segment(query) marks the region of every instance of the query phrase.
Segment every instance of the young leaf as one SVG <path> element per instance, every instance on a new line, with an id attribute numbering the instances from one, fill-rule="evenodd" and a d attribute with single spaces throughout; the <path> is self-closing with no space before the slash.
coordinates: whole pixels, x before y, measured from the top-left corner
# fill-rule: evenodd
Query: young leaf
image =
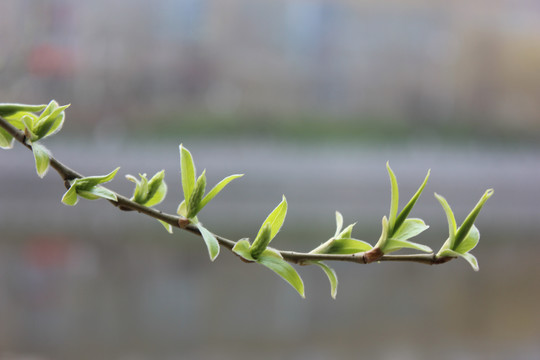
<path id="1" fill-rule="evenodd" d="M 399 240 L 393 239 L 389 239 L 386 244 L 384 248 L 380 249 L 386 254 L 399 250 L 403 248 L 409 248 L 425 252 L 432 252 L 431 248 L 425 245 L 420 244 L 408 241 Z"/>
<path id="2" fill-rule="evenodd" d="M 348 238 L 340 238 L 338 239 L 332 239 L 318 248 L 314 249 L 311 253 L 326 254 L 352 254 L 367 251 L 373 248 L 369 243 L 360 240 Z"/>
<path id="3" fill-rule="evenodd" d="M 25 112 L 20 112 L 22 113 L 16 113 L 12 115 L 5 117 L 5 118 L 11 125 L 20 130 L 24 130 L 25 129 L 25 125 L 21 119 L 25 116 L 30 116 L 38 118 L 34 114 Z"/>
<path id="4" fill-rule="evenodd" d="M 40 118 L 43 118 L 48 116 L 54 112 L 58 107 L 59 105 L 57 101 L 53 99 L 48 103 L 46 107 L 40 115 Z"/>
<path id="5" fill-rule="evenodd" d="M 196 182 L 196 171 L 192 156 L 190 152 L 181 144 L 179 147 L 180 151 L 180 159 L 181 171 L 182 185 L 184 194 L 184 198 L 187 202 L 190 197 Z"/>
<path id="6" fill-rule="evenodd" d="M 130 175 L 126 175 L 126 178 L 136 184 L 133 196 L 132 196 L 131 200 L 137 203 L 141 204 L 145 204 L 147 195 L 148 193 L 148 181 L 146 178 L 146 174 L 139 174 L 140 178 L 142 179 L 138 180 L 134 177 Z"/>
<path id="7" fill-rule="evenodd" d="M 43 178 L 47 172 L 49 165 L 50 159 L 50 155 L 47 149 L 42 145 L 38 143 L 32 143 L 32 149 L 35 160 L 36 170 L 39 177 Z"/>
<path id="8" fill-rule="evenodd" d="M 270 224 L 271 228 L 271 233 L 270 240 L 272 240 L 281 228 L 285 219 L 287 211 L 287 202 L 285 197 L 283 194 L 282 201 L 278 205 L 268 216 L 263 223 L 257 235 L 257 237 L 259 236 L 266 224 Z"/>
<path id="9" fill-rule="evenodd" d="M 336 299 L 337 292 L 338 280 L 337 276 L 334 270 L 322 262 L 313 262 L 313 264 L 320 266 L 327 276 L 330 282 L 331 290 L 331 295 L 333 299 Z"/>
<path id="10" fill-rule="evenodd" d="M 74 179 L 74 184 L 72 186 L 76 184 L 78 189 L 87 190 L 97 185 L 110 181 L 114 178 L 120 167 L 118 167 L 110 173 L 105 175 L 99 176 L 91 176 L 78 179 Z"/>
<path id="11" fill-rule="evenodd" d="M 148 182 L 148 191 L 145 205 L 150 207 L 158 204 L 162 202 L 166 195 L 167 191 L 167 186 L 164 180 L 165 171 L 163 170 L 154 175 Z"/>
<path id="12" fill-rule="evenodd" d="M 479 267 L 478 262 L 475 256 L 469 253 L 460 254 L 460 256 L 468 262 L 472 267 L 474 271 L 479 271 Z"/>
<path id="13" fill-rule="evenodd" d="M 249 241 L 246 239 L 242 239 L 238 241 L 237 241 L 235 245 L 232 250 L 234 253 L 238 255 L 244 259 L 253 262 L 257 260 L 253 258 L 251 254 L 251 247 Z"/>
<path id="14" fill-rule="evenodd" d="M 59 106 L 57 102 L 53 100 L 44 112 L 40 115 L 38 120 L 35 122 L 33 131 L 39 139 L 52 135 L 58 132 L 61 128 L 64 120 L 65 114 L 64 110 L 71 105 Z"/>
<path id="15" fill-rule="evenodd" d="M 62 201 L 64 204 L 72 206 L 78 202 L 77 193 L 82 197 L 93 200 L 99 198 L 103 198 L 115 201 L 117 200 L 116 194 L 110 190 L 96 186 L 102 183 L 107 182 L 113 179 L 119 169 L 119 167 L 109 174 L 101 176 L 95 176 L 80 178 L 70 181 L 70 187 L 64 195 Z"/>
<path id="16" fill-rule="evenodd" d="M 410 212 L 414 206 L 420 195 L 423 191 L 426 185 L 430 175 L 430 170 L 428 170 L 428 172 L 423 182 L 417 191 L 410 200 L 397 217 L 395 223 L 393 227 L 393 231 L 399 230 L 399 229 L 401 225 L 406 219 Z"/>
<path id="17" fill-rule="evenodd" d="M 173 229 L 171 225 L 161 220 L 158 220 L 164 227 L 168 233 L 169 232 L 171 234 L 173 233 Z"/>
<path id="18" fill-rule="evenodd" d="M 140 181 L 131 175 L 126 175 L 126 178 L 136 184 L 135 190 L 131 200 L 140 204 L 150 207 L 159 203 L 164 199 L 167 191 L 167 187 L 164 181 L 164 169 L 156 174 L 148 181 L 145 174 L 139 174 L 140 178 Z"/>
<path id="19" fill-rule="evenodd" d="M 414 218 L 410 218 L 405 220 L 395 233 L 392 235 L 391 239 L 405 241 L 415 236 L 416 236 L 424 231 L 430 227 L 425 224 L 423 220 Z"/>
<path id="20" fill-rule="evenodd" d="M 77 188 L 72 185 L 63 196 L 62 201 L 62 203 L 67 204 L 65 205 L 73 206 L 77 204 L 78 200 L 76 189 Z"/>
<path id="21" fill-rule="evenodd" d="M 391 182 L 391 203 L 389 217 L 388 221 L 389 227 L 389 234 L 392 234 L 396 220 L 398 208 L 399 200 L 399 190 L 396 177 L 389 165 L 388 161 L 386 165 L 387 169 Z"/>
<path id="22" fill-rule="evenodd" d="M 204 208 L 228 183 L 237 178 L 239 178 L 243 176 L 243 174 L 234 174 L 236 175 L 232 175 L 225 178 L 216 185 L 203 199 L 200 204 L 200 209 Z"/>
<path id="23" fill-rule="evenodd" d="M 453 213 L 447 201 L 442 196 L 434 194 L 441 204 L 447 216 L 449 227 L 449 243 L 444 245 L 441 251 L 445 249 L 455 250 L 459 248 L 461 244 L 467 237 L 474 225 L 474 221 L 485 203 L 494 193 L 493 189 L 488 189 L 473 209 L 466 218 L 461 226 L 457 229 L 455 218 Z M 466 247 L 470 246 L 471 241 L 475 240 L 470 238 Z M 478 237 L 479 239 L 479 232 Z"/>
<path id="24" fill-rule="evenodd" d="M 217 240 L 213 234 L 204 227 L 202 225 L 200 222 L 196 222 L 198 223 L 194 223 L 199 230 L 205 242 L 208 249 L 209 254 L 211 261 L 214 261 L 219 254 L 220 250 L 219 242 Z"/>
<path id="25" fill-rule="evenodd" d="M 479 271 L 479 267 L 478 262 L 475 256 L 467 252 L 468 253 L 459 253 L 455 251 L 448 249 L 442 251 L 436 256 L 443 257 L 447 256 L 452 257 L 460 257 L 466 260 L 472 266 L 475 271 Z"/>
<path id="26" fill-rule="evenodd" d="M 489 189 L 484 194 L 475 207 L 467 217 L 462 225 L 456 231 L 456 225 L 454 217 L 449 205 L 443 197 L 436 195 L 443 207 L 449 220 L 450 233 L 449 237 L 437 254 L 438 257 L 443 257 L 447 256 L 454 257 L 462 257 L 472 266 L 475 271 L 479 270 L 478 262 L 475 256 L 469 253 L 471 250 L 475 248 L 478 243 L 480 238 L 480 233 L 473 223 L 482 207 L 489 197 L 493 196 L 493 189 Z"/>
<path id="27" fill-rule="evenodd" d="M 316 254 L 351 254 L 366 251 L 372 249 L 372 246 L 366 242 L 352 238 L 352 230 L 355 224 L 351 224 L 342 231 L 343 221 L 342 214 L 336 211 L 336 231 L 334 236 L 310 252 Z"/>
<path id="28" fill-rule="evenodd" d="M 478 229 L 473 225 L 466 237 L 465 236 L 464 240 L 453 250 L 459 253 L 464 254 L 470 251 L 476 247 L 478 243 L 480 238 L 480 234 Z"/>
<path id="29" fill-rule="evenodd" d="M 338 237 L 338 236 L 340 233 L 343 226 L 343 217 L 341 213 L 337 211 L 336 212 L 336 231 L 334 237 Z"/>
<path id="30" fill-rule="evenodd" d="M 449 205 L 445 198 L 436 193 L 435 192 L 435 196 L 442 206 L 445 212 L 447 219 L 449 230 L 449 236 L 450 242 L 449 246 L 451 250 L 454 248 L 455 235 L 457 228 L 455 217 L 452 210 Z"/>
<path id="31" fill-rule="evenodd" d="M 271 240 L 272 240 L 271 235 L 272 230 L 270 224 L 266 223 L 259 232 L 251 246 L 250 253 L 253 258 L 257 259 L 267 247 Z"/>
<path id="32" fill-rule="evenodd" d="M 32 105 L 13 103 L 0 103 L 0 116 L 5 117 L 15 114 L 19 112 L 37 112 L 41 111 L 47 107 L 47 104 L 36 105 Z"/>
<path id="33" fill-rule="evenodd" d="M 336 238 L 340 239 L 351 238 L 352 238 L 352 230 L 356 223 L 353 223 L 348 226 L 338 234 Z"/>
<path id="34" fill-rule="evenodd" d="M 117 201 L 117 197 L 115 193 L 108 189 L 104 188 L 100 186 L 95 186 L 88 189 L 77 189 L 77 194 L 82 197 L 91 200 L 95 200 L 99 198 L 103 198 L 108 200 Z"/>
<path id="35" fill-rule="evenodd" d="M 184 199 L 179 205 L 177 209 L 177 214 L 185 218 L 187 218 L 187 209 L 186 202 Z"/>
<path id="36" fill-rule="evenodd" d="M 29 139 L 30 141 L 34 141 L 38 140 L 38 136 L 34 133 L 34 125 L 37 118 L 34 114 L 27 113 L 21 117 L 21 121 L 24 126 L 24 130 L 25 134 Z"/>
<path id="37" fill-rule="evenodd" d="M 0 148 L 7 149 L 9 149 L 13 147 L 13 145 L 14 139 L 12 135 L 8 133 L 5 129 L 0 127 Z"/>
<path id="38" fill-rule="evenodd" d="M 276 273 L 289 283 L 292 287 L 296 289 L 299 294 L 305 299 L 304 286 L 303 281 L 295 269 L 278 255 L 273 251 L 267 249 L 261 254 L 257 260 L 258 263 L 265 266 Z"/>
<path id="39" fill-rule="evenodd" d="M 194 187 L 190 197 L 187 202 L 187 218 L 191 218 L 195 217 L 200 210 L 201 209 L 200 204 L 202 200 L 205 191 L 206 183 L 206 179 L 205 172 L 204 170 L 198 179 Z"/>
<path id="40" fill-rule="evenodd" d="M 465 238 L 468 233 L 472 227 L 477 216 L 485 203 L 494 193 L 493 189 L 488 189 L 481 198 L 476 205 L 463 222 L 457 231 L 455 235 L 455 241 L 453 249 L 457 249 Z"/>
<path id="41" fill-rule="evenodd" d="M 388 220 L 386 216 L 383 216 L 382 221 L 382 231 L 379 239 L 374 248 L 377 248 L 381 249 L 384 253 L 384 249 L 389 239 L 388 238 L 388 230 L 389 232 L 388 226 L 389 228 Z"/>

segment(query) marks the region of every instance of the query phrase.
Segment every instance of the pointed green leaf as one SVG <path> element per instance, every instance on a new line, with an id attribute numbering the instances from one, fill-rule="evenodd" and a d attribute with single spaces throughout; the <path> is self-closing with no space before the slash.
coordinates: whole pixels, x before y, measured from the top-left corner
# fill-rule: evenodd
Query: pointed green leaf
<path id="1" fill-rule="evenodd" d="M 257 236 L 262 232 L 265 225 L 270 224 L 272 230 L 271 233 L 271 241 L 281 228 L 284 222 L 286 216 L 287 210 L 287 202 L 284 194 L 282 200 L 278 205 L 268 216 L 262 225 Z"/>
<path id="2" fill-rule="evenodd" d="M 47 172 L 49 165 L 50 159 L 50 155 L 47 149 L 42 145 L 38 143 L 32 143 L 32 149 L 35 160 L 36 170 L 39 177 L 43 178 Z"/>
<path id="3" fill-rule="evenodd" d="M 181 144 L 179 147 L 180 151 L 180 158 L 181 172 L 182 184 L 184 195 L 184 199 L 188 201 L 195 185 L 196 179 L 196 171 L 192 156 L 190 152 Z"/>
<path id="4" fill-rule="evenodd" d="M 313 264 L 320 266 L 327 276 L 330 282 L 331 290 L 331 295 L 333 299 L 336 299 L 338 283 L 338 279 L 336 274 L 334 270 L 322 262 L 313 262 Z"/>
<path id="5" fill-rule="evenodd" d="M 146 174 L 138 174 L 141 179 L 140 181 L 133 176 L 128 174 L 124 177 L 130 181 L 135 182 L 135 187 L 133 195 L 130 200 L 142 205 L 146 202 L 146 198 L 148 191 L 148 182 L 146 178 Z"/>
<path id="6" fill-rule="evenodd" d="M 472 266 L 475 271 L 479 271 L 479 267 L 478 262 L 475 256 L 469 253 L 460 253 L 448 249 L 443 251 L 439 254 L 436 256 L 443 257 L 447 256 L 452 257 L 460 257 L 464 259 Z"/>
<path id="7" fill-rule="evenodd" d="M 437 254 L 437 256 L 441 256 L 441 254 L 445 251 L 450 249 L 450 239 L 448 238 L 444 243 L 441 248 Z"/>
<path id="8" fill-rule="evenodd" d="M 164 180 L 165 171 L 163 170 L 154 175 L 148 182 L 148 190 L 147 199 L 145 205 L 150 207 L 158 204 L 162 202 L 166 195 L 167 191 L 167 186 Z"/>
<path id="9" fill-rule="evenodd" d="M 278 256 L 273 251 L 265 250 L 260 256 L 257 260 L 257 262 L 273 271 L 289 283 L 292 287 L 296 289 L 299 294 L 305 299 L 304 286 L 303 281 L 295 269 L 288 263 L 284 260 Z"/>
<path id="10" fill-rule="evenodd" d="M 58 132 L 61 128 L 63 124 L 64 120 L 65 114 L 64 110 L 71 105 L 60 106 L 56 103 L 55 107 L 49 111 L 49 107 L 41 114 L 39 118 L 36 122 L 34 128 L 35 133 L 39 139 L 52 135 Z"/>
<path id="11" fill-rule="evenodd" d="M 214 235 L 204 227 L 203 227 L 201 223 L 197 222 L 198 223 L 194 223 L 199 230 L 206 244 L 209 254 L 211 261 L 214 261 L 219 254 L 220 250 L 220 248 L 219 243 Z"/>
<path id="12" fill-rule="evenodd" d="M 31 105 L 15 103 L 0 103 L 0 116 L 4 117 L 12 115 L 19 112 L 37 112 L 41 111 L 48 106 L 45 104 L 35 105 Z"/>
<path id="13" fill-rule="evenodd" d="M 48 116 L 54 112 L 58 107 L 59 105 L 57 101 L 53 99 L 48 103 L 46 107 L 40 115 L 40 118 L 43 118 Z"/>
<path id="14" fill-rule="evenodd" d="M 478 262 L 475 256 L 469 253 L 460 254 L 460 256 L 468 262 L 472 267 L 474 271 L 479 271 L 479 267 Z"/>
<path id="15" fill-rule="evenodd" d="M 13 147 L 14 139 L 12 135 L 8 133 L 5 129 L 0 127 L 0 148 L 7 149 L 9 149 Z"/>
<path id="16" fill-rule="evenodd" d="M 373 246 L 366 242 L 361 240 L 350 238 L 340 238 L 333 241 L 331 251 L 330 253 L 341 254 L 351 254 L 371 250 Z"/>
<path id="17" fill-rule="evenodd" d="M 161 220 L 158 220 L 164 227 L 168 233 L 169 232 L 171 235 L 173 232 L 173 230 L 172 225 L 169 224 Z"/>
<path id="18" fill-rule="evenodd" d="M 352 230 L 356 223 L 353 223 L 346 228 L 339 234 L 338 234 L 337 238 L 343 239 L 346 238 L 352 238 Z"/>
<path id="19" fill-rule="evenodd" d="M 352 254 L 367 251 L 373 248 L 369 243 L 360 240 L 349 238 L 341 238 L 339 239 L 333 239 L 324 244 L 327 246 L 322 246 L 317 248 L 311 253 L 328 254 Z"/>
<path id="20" fill-rule="evenodd" d="M 452 249 L 456 250 L 469 232 L 473 225 L 476 218 L 486 201 L 493 195 L 494 191 L 493 189 L 488 189 L 481 198 L 476 205 L 463 222 L 459 229 L 457 231 L 455 235 L 455 240 Z"/>
<path id="21" fill-rule="evenodd" d="M 236 174 L 227 177 L 220 181 L 203 199 L 200 204 L 200 209 L 204 208 L 228 183 L 235 179 L 239 178 L 243 176 L 243 174 Z"/>
<path id="22" fill-rule="evenodd" d="M 425 252 L 432 252 L 431 248 L 425 245 L 420 244 L 408 241 L 397 240 L 393 239 L 389 239 L 384 248 L 381 248 L 381 249 L 385 255 L 386 254 L 399 250 L 403 248 L 409 248 Z"/>
<path id="23" fill-rule="evenodd" d="M 189 199 L 187 202 L 187 217 L 192 218 L 198 214 L 201 209 L 200 204 L 204 195 L 206 184 L 206 180 L 205 171 L 203 171 L 196 183 Z"/>
<path id="24" fill-rule="evenodd" d="M 237 241 L 235 245 L 232 250 L 232 251 L 246 260 L 254 262 L 255 261 L 257 261 L 252 257 L 251 252 L 251 247 L 249 241 L 246 239 L 242 239 L 238 241 Z"/>
<path id="25" fill-rule="evenodd" d="M 388 227 L 389 225 L 386 216 L 383 216 L 382 221 L 382 231 L 379 239 L 376 245 L 375 244 L 375 248 L 383 249 L 388 241 Z"/>
<path id="26" fill-rule="evenodd" d="M 90 191 L 92 188 L 88 190 L 85 190 L 77 189 L 77 194 L 78 196 L 88 200 L 96 200 L 100 198 L 101 197 L 95 194 Z"/>
<path id="27" fill-rule="evenodd" d="M 167 193 L 167 189 L 168 189 L 166 184 L 165 181 L 161 181 L 158 185 L 157 187 L 153 187 L 149 193 L 149 198 L 145 205 L 150 207 L 153 206 L 160 204 L 165 198 Z"/>
<path id="28" fill-rule="evenodd" d="M 92 176 L 76 179 L 73 185 L 76 185 L 78 190 L 88 190 L 99 184 L 111 181 L 114 178 L 120 167 L 118 167 L 110 173 L 106 175 L 98 176 Z"/>
<path id="29" fill-rule="evenodd" d="M 411 218 L 405 220 L 395 233 L 393 234 L 392 239 L 404 241 L 416 236 L 424 231 L 430 227 L 425 224 L 423 220 L 415 218 Z"/>
<path id="30" fill-rule="evenodd" d="M 86 177 L 86 179 L 91 179 L 90 182 L 96 181 L 96 185 L 99 184 L 105 183 L 110 181 L 113 180 L 116 175 L 116 174 L 120 168 L 121 167 L 117 167 L 116 169 L 112 171 L 108 174 L 101 176 L 90 177 Z"/>
<path id="31" fill-rule="evenodd" d="M 62 201 L 62 203 L 67 204 L 65 205 L 73 206 L 77 204 L 78 200 L 76 189 L 74 186 L 71 186 L 66 192 L 63 196 Z"/>
<path id="32" fill-rule="evenodd" d="M 435 196 L 441 204 L 445 212 L 447 218 L 449 230 L 450 248 L 454 248 L 455 235 L 456 233 L 457 227 L 454 214 L 445 198 L 436 193 L 435 192 Z"/>
<path id="33" fill-rule="evenodd" d="M 338 211 L 337 210 L 335 214 L 336 216 L 336 231 L 334 237 L 338 237 L 339 233 L 340 233 L 343 226 L 343 218 L 342 214 Z"/>
<path id="34" fill-rule="evenodd" d="M 473 225 L 466 237 L 465 236 L 464 240 L 453 250 L 459 253 L 464 254 L 470 251 L 476 247 L 478 243 L 480 238 L 480 234 L 478 229 Z"/>
<path id="35" fill-rule="evenodd" d="M 179 204 L 179 205 L 177 209 L 177 214 L 183 217 L 187 218 L 187 208 L 185 200 Z"/>
<path id="36" fill-rule="evenodd" d="M 117 194 L 112 191 L 103 187 L 99 186 L 94 186 L 94 187 L 87 189 L 77 189 L 77 194 L 82 197 L 90 200 L 94 200 L 100 198 L 109 199 L 107 200 L 117 201 Z"/>
<path id="37" fill-rule="evenodd" d="M 72 104 L 66 104 L 68 105 L 61 106 L 56 109 L 50 116 L 50 117 L 54 118 L 53 124 L 51 126 L 49 130 L 46 134 L 45 136 L 50 136 L 55 134 L 60 131 L 63 125 L 65 117 L 65 110 Z"/>
<path id="38" fill-rule="evenodd" d="M 389 165 L 389 162 L 386 164 L 391 183 L 391 201 L 390 212 L 388 221 L 389 225 L 389 234 L 392 234 L 396 220 L 397 213 L 398 209 L 399 199 L 399 191 L 396 177 Z"/>
<path id="39" fill-rule="evenodd" d="M 35 115 L 29 113 L 22 116 L 21 121 L 24 125 L 25 129 L 24 128 L 25 134 L 31 139 L 29 140 L 34 141 L 38 139 L 37 135 L 34 132 L 35 120 L 36 122 L 37 118 Z"/>
<path id="40" fill-rule="evenodd" d="M 271 225 L 272 224 L 266 223 L 256 237 L 251 246 L 250 254 L 253 258 L 257 259 L 267 247 L 271 240 L 271 234 L 272 230 Z"/>
<path id="41" fill-rule="evenodd" d="M 139 180 L 135 177 L 132 175 L 128 174 L 124 176 L 126 177 L 125 178 L 130 181 L 135 183 L 136 184 L 140 183 L 139 182 Z"/>
<path id="42" fill-rule="evenodd" d="M 423 182 L 420 187 L 407 204 L 402 210 L 400 214 L 397 216 L 396 221 L 393 228 L 393 231 L 399 230 L 399 228 L 401 225 L 405 220 L 414 206 L 420 195 L 423 191 L 427 183 L 428 179 L 430 175 L 430 170 L 428 170 L 428 172 Z"/>
<path id="43" fill-rule="evenodd" d="M 18 113 L 8 117 L 6 117 L 6 119 L 11 125 L 20 130 L 24 130 L 25 129 L 25 125 L 22 120 L 22 118 L 30 113 L 26 113 L 22 112 L 24 113 Z M 31 115 L 35 117 L 35 116 L 36 115 L 32 114 Z"/>

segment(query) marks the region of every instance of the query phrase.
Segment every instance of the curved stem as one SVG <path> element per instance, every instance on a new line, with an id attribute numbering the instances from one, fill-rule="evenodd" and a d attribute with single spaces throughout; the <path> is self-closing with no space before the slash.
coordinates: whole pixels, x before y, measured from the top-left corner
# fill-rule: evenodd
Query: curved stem
<path id="1" fill-rule="evenodd" d="M 367 264 L 376 261 L 401 261 L 414 262 L 432 265 L 437 264 L 441 264 L 453 259 L 452 257 L 439 257 L 435 254 L 388 255 L 379 255 L 375 260 L 369 252 L 342 255 L 336 254 L 317 254 L 280 250 L 276 249 L 286 261 L 302 265 L 307 265 L 315 261 L 342 261 L 363 264 Z M 202 236 L 198 228 L 192 224 L 190 224 L 188 219 L 175 215 L 168 214 L 152 208 L 141 205 L 121 195 L 117 194 L 117 201 L 113 201 L 109 200 L 110 203 L 122 210 L 130 210 L 135 211 L 165 222 L 171 225 L 199 236 Z M 50 165 L 60 176 L 66 183 L 67 187 L 70 187 L 66 180 L 71 180 L 84 177 L 79 173 L 66 166 L 51 155 L 50 158 Z M 0 117 L 0 127 L 4 128 L 15 139 L 26 147 L 31 150 L 32 146 L 26 142 L 26 137 L 24 133 L 10 124 L 8 121 Z M 220 245 L 230 250 L 235 246 L 235 241 L 214 234 Z"/>

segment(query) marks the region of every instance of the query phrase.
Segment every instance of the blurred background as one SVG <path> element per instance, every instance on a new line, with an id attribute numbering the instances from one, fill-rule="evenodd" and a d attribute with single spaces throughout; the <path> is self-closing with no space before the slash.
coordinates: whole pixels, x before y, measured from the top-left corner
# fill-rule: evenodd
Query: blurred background
<path id="1" fill-rule="evenodd" d="M 12 150 L 0 152 L 0 359 L 253 359 L 327 359 L 331 358 L 406 359 L 540 359 L 540 263 L 536 256 L 540 248 L 540 3 L 532 0 L 497 1 L 201 0 L 3 0 L 0 5 L 0 102 L 45 103 L 54 98 L 62 104 L 71 103 L 63 131 L 45 143 L 59 160 L 87 175 L 105 174 L 120 165 L 122 169 L 110 188 L 129 196 L 133 188 L 123 175 L 165 170 L 170 193 L 159 209 L 173 214 L 181 198 L 178 146 L 181 142 L 190 149 L 200 172 L 206 167 L 209 185 L 232 173 L 243 173 L 201 213 L 200 219 L 212 230 L 229 238 L 254 237 L 262 221 L 286 194 L 289 204 L 288 220 L 273 246 L 307 252 L 334 234 L 334 210 L 342 211 L 346 224 L 357 222 L 353 236 L 375 243 L 379 236 L 381 219 L 388 211 L 390 194 L 385 162 L 389 161 L 397 175 L 404 203 L 414 192 L 430 167 L 433 175 L 413 214 L 432 226 L 417 239 L 437 250 L 447 237 L 446 219 L 432 192 L 446 196 L 460 223 L 488 187 L 496 190 L 476 221 L 483 237 L 474 252 L 481 266 L 477 274 L 462 259 L 440 266 L 400 263 L 363 265 L 334 264 L 340 281 L 337 299 L 332 301 L 326 276 L 317 268 L 298 268 L 305 282 L 307 299 L 301 299 L 289 285 L 264 268 L 243 263 L 225 250 L 213 264 L 200 238 L 180 231 L 168 235 L 157 221 L 132 213 L 122 213 L 103 201 L 81 201 L 74 209 L 59 203 L 65 187 L 53 171 L 41 180 L 35 175 L 32 154 L 17 143 Z"/>

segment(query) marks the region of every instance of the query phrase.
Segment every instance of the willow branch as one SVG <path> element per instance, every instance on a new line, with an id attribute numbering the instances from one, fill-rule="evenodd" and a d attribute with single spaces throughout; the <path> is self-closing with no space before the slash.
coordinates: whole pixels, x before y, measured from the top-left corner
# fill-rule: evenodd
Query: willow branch
<path id="1" fill-rule="evenodd" d="M 302 265 L 307 265 L 314 262 L 323 261 L 335 261 L 350 262 L 362 264 L 367 264 L 376 261 L 398 261 L 413 262 L 431 265 L 440 264 L 447 262 L 454 258 L 450 257 L 438 257 L 434 254 L 387 255 L 379 255 L 370 251 L 361 253 L 341 255 L 342 254 L 318 254 L 288 251 L 276 249 L 286 261 Z M 117 196 L 117 201 L 107 200 L 112 204 L 121 210 L 128 211 L 136 211 L 143 214 L 199 236 L 202 236 L 198 228 L 192 224 L 186 218 L 179 216 L 165 213 L 150 207 L 139 204 L 115 192 Z M 70 187 L 69 180 L 85 177 L 78 172 L 68 167 L 51 155 L 50 158 L 50 165 L 59 175 L 64 181 L 66 188 Z M 32 150 L 32 146 L 28 142 L 24 132 L 16 128 L 0 116 L 0 126 L 3 128 L 19 142 L 27 148 Z M 215 234 L 214 234 L 220 245 L 231 250 L 237 242 Z"/>

